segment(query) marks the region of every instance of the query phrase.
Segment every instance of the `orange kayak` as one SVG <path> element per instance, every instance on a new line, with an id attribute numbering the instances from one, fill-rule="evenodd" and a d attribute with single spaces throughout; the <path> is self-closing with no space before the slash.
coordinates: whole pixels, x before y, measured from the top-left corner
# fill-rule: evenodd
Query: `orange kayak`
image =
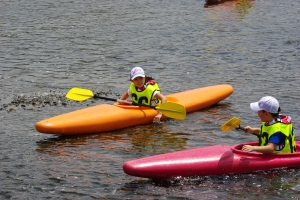
<path id="1" fill-rule="evenodd" d="M 102 104 L 59 115 L 37 122 L 35 127 L 37 131 L 48 134 L 67 135 L 86 134 L 97 133 L 119 129 L 137 125 L 151 123 L 157 112 L 156 110 L 150 108 L 128 105 L 122 105 L 115 103 L 114 105 L 108 104 Z M 175 102 L 183 105 L 186 109 L 187 113 L 199 110 L 213 105 L 225 99 L 233 93 L 233 86 L 226 84 L 218 85 L 199 88 L 177 93 L 166 95 L 167 101 Z"/>

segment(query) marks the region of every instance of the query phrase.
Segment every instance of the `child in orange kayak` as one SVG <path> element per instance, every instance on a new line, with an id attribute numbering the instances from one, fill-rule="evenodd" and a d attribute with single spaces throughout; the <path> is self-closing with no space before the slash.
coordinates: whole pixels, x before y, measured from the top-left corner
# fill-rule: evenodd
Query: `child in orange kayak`
<path id="1" fill-rule="evenodd" d="M 131 70 L 130 75 L 130 81 L 132 82 L 127 92 L 124 93 L 120 99 L 125 100 L 129 97 L 131 97 L 133 102 L 154 106 L 157 104 L 167 102 L 167 99 L 160 93 L 160 89 L 158 85 L 154 80 L 153 78 L 145 76 L 144 70 L 140 67 L 136 67 Z M 157 115 L 154 117 L 153 122 L 159 122 L 162 116 L 162 113 L 158 111 Z"/>
<path id="2" fill-rule="evenodd" d="M 253 151 L 265 153 L 291 153 L 296 152 L 296 146 L 295 137 L 291 120 L 291 116 L 285 116 L 278 114 L 281 110 L 279 106 L 279 102 L 273 97 L 269 96 L 265 96 L 258 101 L 250 104 L 250 106 L 253 111 L 257 111 L 258 116 L 262 122 L 261 128 L 253 128 L 249 126 L 245 126 L 245 133 L 254 133 L 258 135 L 259 139 L 259 146 L 245 145 L 241 149 L 249 152 Z"/>

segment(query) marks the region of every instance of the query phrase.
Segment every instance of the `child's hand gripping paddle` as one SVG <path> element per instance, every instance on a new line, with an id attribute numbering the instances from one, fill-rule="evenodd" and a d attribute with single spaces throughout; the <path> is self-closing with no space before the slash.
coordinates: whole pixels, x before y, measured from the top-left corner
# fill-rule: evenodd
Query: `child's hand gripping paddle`
<path id="1" fill-rule="evenodd" d="M 231 118 L 230 120 L 223 124 L 220 128 L 223 132 L 227 132 L 235 128 L 235 129 L 239 130 L 238 129 L 245 131 L 245 128 L 240 126 L 240 123 L 243 121 L 238 118 Z M 255 133 L 250 133 L 252 134 L 258 137 L 260 136 Z"/>
<path id="2" fill-rule="evenodd" d="M 241 120 L 238 118 L 231 118 L 231 119 L 222 125 L 220 129 L 224 132 L 227 132 L 235 128 L 235 129 L 239 129 L 244 130 L 244 128 L 242 127 L 240 127 Z"/>
<path id="3" fill-rule="evenodd" d="M 152 108 L 156 110 L 158 110 L 164 115 L 171 118 L 183 120 L 186 118 L 186 111 L 184 106 L 180 104 L 172 102 L 166 102 L 161 104 L 157 106 L 152 106 L 133 102 L 129 102 L 129 101 L 111 98 L 94 95 L 92 91 L 87 89 L 77 88 L 73 88 L 66 94 L 66 98 L 77 101 L 84 101 L 90 98 L 98 98 L 106 100 L 119 102 L 138 106 L 143 106 Z"/>

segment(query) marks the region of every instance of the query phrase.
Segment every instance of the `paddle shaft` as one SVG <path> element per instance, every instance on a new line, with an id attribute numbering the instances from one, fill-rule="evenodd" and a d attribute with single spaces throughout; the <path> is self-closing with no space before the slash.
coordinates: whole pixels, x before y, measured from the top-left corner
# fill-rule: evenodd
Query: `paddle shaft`
<path id="1" fill-rule="evenodd" d="M 131 102 L 125 100 L 117 99 L 107 97 L 97 96 L 99 95 L 94 95 L 94 98 L 98 98 L 111 101 L 117 101 L 117 102 L 129 104 L 137 106 L 143 106 L 155 109 L 156 111 L 156 107 L 154 106 L 143 104 L 139 103 Z"/>

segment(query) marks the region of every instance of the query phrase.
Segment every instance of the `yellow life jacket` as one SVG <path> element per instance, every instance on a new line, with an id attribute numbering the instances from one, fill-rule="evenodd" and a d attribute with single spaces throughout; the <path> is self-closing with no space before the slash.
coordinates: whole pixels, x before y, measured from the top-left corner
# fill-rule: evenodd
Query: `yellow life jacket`
<path id="1" fill-rule="evenodd" d="M 153 97 L 155 91 L 161 92 L 160 91 L 160 89 L 157 83 L 153 82 L 147 83 L 149 82 L 147 82 L 143 90 L 139 91 L 133 83 L 130 84 L 129 90 L 131 94 L 132 101 L 136 103 L 140 103 L 148 105 L 155 105 L 161 102 L 159 101 L 161 100 L 154 98 Z"/>
<path id="2" fill-rule="evenodd" d="M 277 145 L 273 153 L 291 153 L 296 152 L 296 144 L 294 132 L 290 117 L 288 116 L 284 116 L 280 115 L 276 122 L 270 125 L 269 123 L 263 122 L 261 128 L 259 138 L 259 146 L 263 146 L 267 145 L 271 136 L 277 133 L 281 133 L 285 135 L 286 137 L 284 143 L 282 144 Z"/>

